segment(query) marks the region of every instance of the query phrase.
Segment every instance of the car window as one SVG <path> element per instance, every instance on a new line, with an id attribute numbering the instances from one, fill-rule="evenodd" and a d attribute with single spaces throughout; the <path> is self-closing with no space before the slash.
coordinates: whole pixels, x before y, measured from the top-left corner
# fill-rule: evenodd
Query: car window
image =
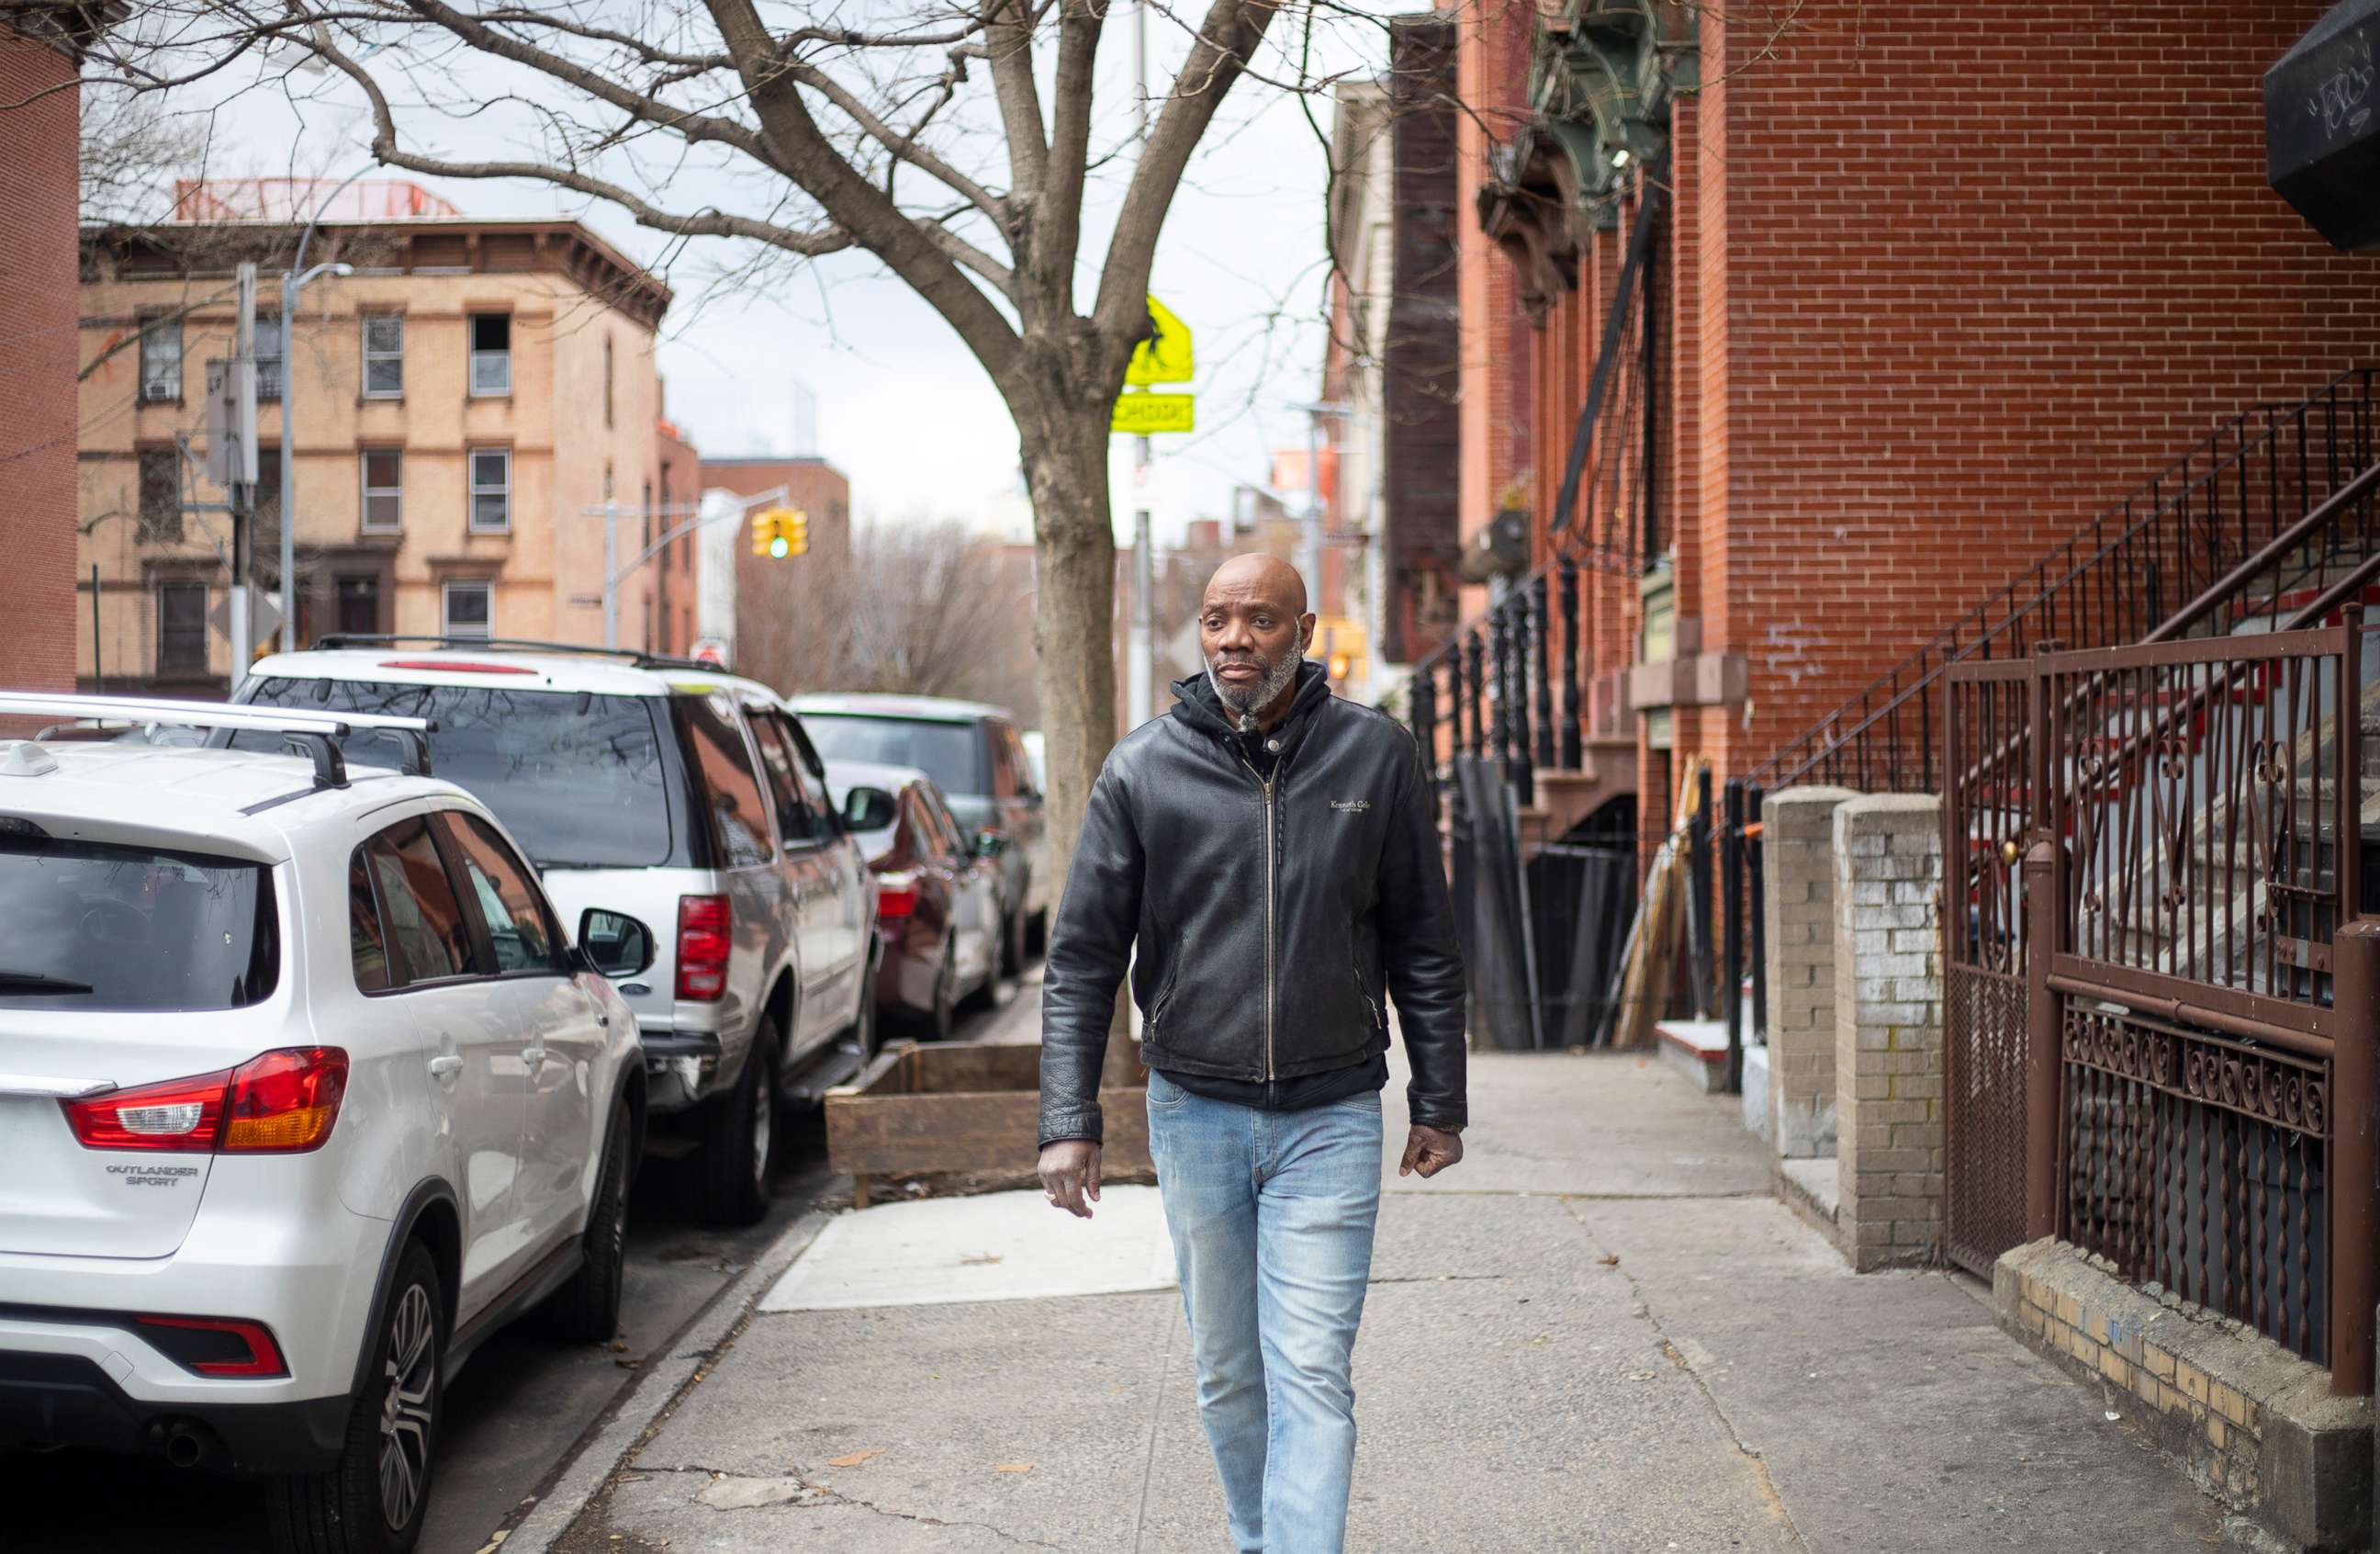
<path id="1" fill-rule="evenodd" d="M 918 789 L 924 808 L 941 839 L 940 844 L 942 851 L 963 861 L 970 849 L 964 830 L 951 814 L 939 794 L 929 785 L 919 784 Z"/>
<path id="2" fill-rule="evenodd" d="M 800 783 L 797 759 L 782 725 L 771 715 L 753 714 L 749 720 L 779 818 L 781 838 L 790 844 L 805 844 L 823 837 L 824 820 Z"/>
<path id="3" fill-rule="evenodd" d="M 721 698 L 684 697 L 675 699 L 675 709 L 688 750 L 701 780 L 702 796 L 723 866 L 735 868 L 765 863 L 772 856 L 768 818 L 759 785 L 735 710 Z"/>
<path id="4" fill-rule="evenodd" d="M 368 993 L 386 990 L 393 983 L 387 941 L 364 849 L 358 846 L 351 856 L 348 882 L 348 893 L 351 963 L 358 989 Z"/>
<path id="5" fill-rule="evenodd" d="M 398 963 L 394 987 L 468 975 L 475 964 L 467 922 L 425 818 L 417 817 L 393 825 L 368 841 L 364 850 L 385 918 L 387 937 Z"/>
<path id="6" fill-rule="evenodd" d="M 1013 752 L 1005 741 L 1000 737 L 998 729 L 988 727 L 982 731 L 989 755 L 992 779 L 991 795 L 1003 798 L 1017 796 L 1019 790 L 1017 767 Z"/>
<path id="7" fill-rule="evenodd" d="M 797 725 L 772 716 L 769 721 L 778 725 L 796 752 L 793 771 L 794 779 L 810 808 L 821 818 L 820 834 L 822 838 L 832 835 L 836 827 L 835 807 L 821 771 L 813 769 L 811 756 L 805 754 L 806 743 L 800 739 Z"/>
<path id="8" fill-rule="evenodd" d="M 496 813 L 540 867 L 654 867 L 674 861 L 671 784 L 665 777 L 656 698 L 456 686 L 429 686 L 273 675 L 247 683 L 241 699 L 263 706 L 352 711 L 424 718 L 437 724 L 428 736 L 435 773 L 465 788 Z M 386 737 L 360 730 L 343 741 L 351 764 L 387 767 L 398 763 L 403 748 Z M 280 751 L 284 736 L 268 733 L 240 733 L 225 740 L 236 747 Z"/>
<path id="9" fill-rule="evenodd" d="M 980 737 L 975 724 L 964 722 L 806 710 L 802 722 L 816 748 L 829 759 L 907 767 L 922 770 L 948 793 L 985 793 L 979 768 Z"/>
<path id="10" fill-rule="evenodd" d="M 52 837 L 31 822 L 0 821 L 0 1009 L 121 1011 L 232 1009 L 254 1003 L 268 996 L 278 979 L 279 948 L 271 869 L 246 860 Z"/>
<path id="11" fill-rule="evenodd" d="M 498 974 L 561 970 L 560 941 L 532 874 L 494 829 L 479 817 L 456 810 L 443 816 L 458 848 L 464 872 L 492 944 Z"/>
<path id="12" fill-rule="evenodd" d="M 996 737 L 1007 747 L 1017 793 L 1022 796 L 1032 797 L 1039 796 L 1031 761 L 1018 733 L 1013 724 L 1003 722 L 994 724 Z"/>

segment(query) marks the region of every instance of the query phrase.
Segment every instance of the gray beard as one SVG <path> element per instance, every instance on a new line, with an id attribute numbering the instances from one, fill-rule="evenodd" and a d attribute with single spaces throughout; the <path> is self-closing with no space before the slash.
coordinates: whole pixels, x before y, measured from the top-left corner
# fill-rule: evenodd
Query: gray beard
<path id="1" fill-rule="evenodd" d="M 1255 728 L 1255 714 L 1271 704 L 1294 679 L 1302 656 L 1290 652 L 1269 666 L 1257 685 L 1245 690 L 1236 690 L 1226 686 L 1216 674 L 1216 663 L 1210 659 L 1206 666 L 1209 683 L 1228 713 L 1232 714 L 1244 733 Z"/>

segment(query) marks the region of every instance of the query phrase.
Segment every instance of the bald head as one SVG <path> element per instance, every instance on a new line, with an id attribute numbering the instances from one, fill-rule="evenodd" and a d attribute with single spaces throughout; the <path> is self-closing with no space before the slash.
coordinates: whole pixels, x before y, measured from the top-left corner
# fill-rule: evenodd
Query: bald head
<path id="1" fill-rule="evenodd" d="M 1204 597 L 1208 603 L 1216 602 L 1220 595 L 1228 598 L 1253 596 L 1263 598 L 1292 618 L 1305 614 L 1307 599 L 1305 582 L 1294 567 L 1278 557 L 1261 552 L 1239 554 L 1225 561 L 1211 577 Z"/>
<path id="2" fill-rule="evenodd" d="M 1211 684 L 1227 710 L 1245 723 L 1251 721 L 1269 727 L 1283 714 L 1293 698 L 1297 667 L 1310 641 L 1315 621 L 1307 612 L 1305 582 L 1293 567 L 1269 554 L 1252 553 L 1232 557 L 1217 569 L 1207 586 L 1201 609 L 1200 639 Z"/>

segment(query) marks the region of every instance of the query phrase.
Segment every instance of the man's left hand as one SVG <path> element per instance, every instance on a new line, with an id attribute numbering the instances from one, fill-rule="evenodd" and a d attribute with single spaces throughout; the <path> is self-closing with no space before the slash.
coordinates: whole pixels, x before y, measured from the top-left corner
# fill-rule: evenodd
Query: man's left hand
<path id="1" fill-rule="evenodd" d="M 1415 1123 L 1412 1125 L 1398 1172 L 1401 1177 L 1416 1173 L 1427 1179 L 1457 1163 L 1463 1158 L 1463 1147 L 1459 1134 Z"/>

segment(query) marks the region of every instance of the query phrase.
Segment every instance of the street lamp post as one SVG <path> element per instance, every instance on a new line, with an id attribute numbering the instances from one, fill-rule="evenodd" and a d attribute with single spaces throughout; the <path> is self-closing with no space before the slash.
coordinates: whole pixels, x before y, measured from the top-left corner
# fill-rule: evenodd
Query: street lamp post
<path id="1" fill-rule="evenodd" d="M 338 195 L 376 164 L 358 167 L 320 201 L 301 235 L 291 268 L 281 277 L 280 348 L 281 438 L 279 451 L 280 493 L 280 576 L 281 644 L 284 651 L 297 651 L 297 610 L 295 601 L 293 374 L 294 350 L 294 317 L 300 290 L 324 272 L 342 276 L 352 274 L 352 266 L 337 261 L 304 269 L 306 250 L 323 212 Z M 237 650 L 244 663 L 249 648 L 244 644 Z"/>

